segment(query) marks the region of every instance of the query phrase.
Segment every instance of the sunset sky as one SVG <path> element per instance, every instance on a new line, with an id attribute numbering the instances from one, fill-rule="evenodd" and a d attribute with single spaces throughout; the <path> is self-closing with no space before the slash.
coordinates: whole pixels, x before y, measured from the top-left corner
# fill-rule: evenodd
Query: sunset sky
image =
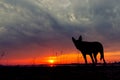
<path id="1" fill-rule="evenodd" d="M 120 61 L 120 1 L 118 0 L 0 0 L 0 64 L 8 65 L 25 64 L 43 64 L 50 63 L 48 64 L 57 63 L 84 63 L 84 61 L 80 51 L 77 50 L 74 45 L 71 38 L 74 37 L 77 39 L 81 34 L 83 38 L 83 40 L 88 41 L 98 41 L 102 43 L 104 47 L 105 57 L 106 61 L 109 62 L 116 62 Z M 88 61 L 91 62 L 88 55 Z"/>

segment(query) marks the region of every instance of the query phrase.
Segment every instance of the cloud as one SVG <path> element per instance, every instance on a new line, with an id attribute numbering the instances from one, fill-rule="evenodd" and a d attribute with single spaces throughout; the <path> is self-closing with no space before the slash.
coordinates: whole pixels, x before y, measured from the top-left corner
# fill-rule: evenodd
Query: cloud
<path id="1" fill-rule="evenodd" d="M 108 45 L 111 46 L 114 44 L 116 44 L 113 46 L 120 47 L 115 43 L 119 44 L 120 38 L 119 36 L 120 32 L 119 24 L 120 16 L 120 8 L 119 4 L 120 2 L 117 0 L 89 0 L 33 0 L 1 0 L 0 3 L 0 13 L 1 11 L 0 18 L 0 48 L 5 47 L 3 48 L 9 47 L 13 48 L 17 46 L 32 44 L 37 44 L 41 46 L 46 46 L 46 44 L 50 44 L 49 46 L 53 44 L 54 48 L 56 45 L 61 47 L 64 43 L 65 41 L 66 43 L 67 44 L 63 47 L 68 47 L 72 45 L 72 43 L 70 43 L 72 35 L 77 37 L 82 34 L 84 38 L 88 40 L 95 40 L 102 41 L 107 49 L 107 45 Z M 112 42 L 112 44 L 110 45 L 109 44 Z"/>

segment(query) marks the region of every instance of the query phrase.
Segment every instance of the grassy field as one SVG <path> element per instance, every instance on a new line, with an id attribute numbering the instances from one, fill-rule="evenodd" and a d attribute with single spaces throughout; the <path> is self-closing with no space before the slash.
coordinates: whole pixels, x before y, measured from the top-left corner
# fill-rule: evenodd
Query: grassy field
<path id="1" fill-rule="evenodd" d="M 0 80 L 120 80 L 120 67 L 119 65 L 115 66 L 117 65 L 108 65 L 104 66 L 100 65 L 99 66 L 87 65 L 59 65 L 51 67 L 47 66 L 1 66 L 0 69 Z"/>

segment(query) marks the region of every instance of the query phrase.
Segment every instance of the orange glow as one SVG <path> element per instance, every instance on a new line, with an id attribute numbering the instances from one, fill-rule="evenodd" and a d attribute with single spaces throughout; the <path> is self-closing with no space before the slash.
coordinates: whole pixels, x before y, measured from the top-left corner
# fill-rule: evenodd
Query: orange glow
<path id="1" fill-rule="evenodd" d="M 57 57 L 47 57 L 47 59 L 48 63 L 46 64 L 63 64 L 76 63 L 85 63 L 84 59 L 81 53 L 80 52 L 78 53 L 68 53 L 56 56 Z M 120 57 L 120 52 L 105 52 L 104 56 L 107 63 L 108 61 L 108 63 L 115 62 L 119 62 L 120 60 L 119 61 Z M 103 63 L 102 59 L 100 62 L 100 54 L 98 54 L 97 57 L 98 63 Z M 87 59 L 88 63 L 92 63 L 92 61 L 89 55 L 87 55 Z"/>
<path id="2" fill-rule="evenodd" d="M 46 64 L 51 65 L 58 64 L 62 64 L 77 63 L 85 63 L 84 59 L 81 53 L 80 52 L 78 53 L 75 52 L 71 53 L 64 53 L 60 55 L 54 56 L 47 56 L 47 55 L 43 57 L 40 57 L 40 56 L 34 59 L 33 58 L 19 59 L 6 59 L 2 58 L 0 61 L 0 64 L 7 65 L 22 65 L 33 64 L 31 65 Z M 105 59 L 107 63 L 115 62 L 119 62 L 120 60 L 120 52 L 105 52 Z M 92 62 L 90 56 L 87 55 L 87 59 L 88 63 L 91 63 Z M 99 53 L 97 57 L 98 61 L 98 62 L 102 63 L 102 61 L 100 61 L 100 55 Z"/>

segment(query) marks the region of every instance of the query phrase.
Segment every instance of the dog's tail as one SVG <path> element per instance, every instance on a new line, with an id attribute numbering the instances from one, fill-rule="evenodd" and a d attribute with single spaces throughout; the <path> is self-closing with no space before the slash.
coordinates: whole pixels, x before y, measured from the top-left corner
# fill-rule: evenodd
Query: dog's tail
<path id="1" fill-rule="evenodd" d="M 101 54 L 100 59 L 101 61 L 103 59 L 104 64 L 106 64 L 106 62 L 104 58 L 104 53 L 103 48 L 100 52 L 100 56 Z"/>
<path id="2" fill-rule="evenodd" d="M 104 53 L 103 50 L 101 51 L 100 52 L 100 59 L 101 61 L 104 57 Z"/>

